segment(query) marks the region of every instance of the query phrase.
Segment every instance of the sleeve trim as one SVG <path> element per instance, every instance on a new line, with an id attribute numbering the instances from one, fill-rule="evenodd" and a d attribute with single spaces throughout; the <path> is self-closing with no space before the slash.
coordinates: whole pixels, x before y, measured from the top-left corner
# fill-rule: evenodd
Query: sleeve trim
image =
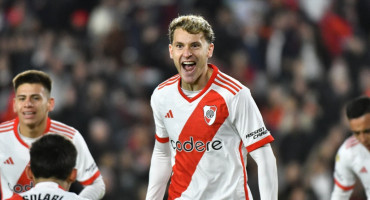
<path id="1" fill-rule="evenodd" d="M 157 141 L 161 143 L 165 143 L 169 142 L 169 137 L 161 138 L 156 134 L 155 137 Z"/>
<path id="2" fill-rule="evenodd" d="M 87 185 L 91 185 L 100 175 L 100 171 L 97 171 L 91 178 L 85 181 L 81 181 L 80 183 L 85 186 Z"/>
<path id="3" fill-rule="evenodd" d="M 260 147 L 264 145 L 273 141 L 274 141 L 274 138 L 270 135 L 266 137 L 259 141 L 258 141 L 255 143 L 247 147 L 246 148 L 248 152 L 251 152 Z"/>
<path id="4" fill-rule="evenodd" d="M 335 184 L 340 188 L 345 191 L 347 191 L 352 190 L 355 186 L 356 185 L 348 186 L 344 186 L 340 184 L 338 180 L 334 179 Z"/>

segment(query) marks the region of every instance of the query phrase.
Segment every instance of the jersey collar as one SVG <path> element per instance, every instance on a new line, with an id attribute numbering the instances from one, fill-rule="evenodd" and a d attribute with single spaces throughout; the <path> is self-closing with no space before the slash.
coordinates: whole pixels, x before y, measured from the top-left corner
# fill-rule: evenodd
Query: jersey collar
<path id="1" fill-rule="evenodd" d="M 208 67 L 212 68 L 213 70 L 212 74 L 206 85 L 197 95 L 192 98 L 187 97 L 184 93 L 181 88 L 181 77 L 179 78 L 178 83 L 178 90 L 182 97 L 188 101 L 190 103 L 194 101 L 204 94 L 210 87 L 214 81 L 214 80 L 218 73 L 218 69 L 215 65 L 211 64 L 208 64 Z"/>
<path id="2" fill-rule="evenodd" d="M 19 134 L 20 134 L 18 130 L 19 122 L 19 118 L 17 117 L 14 122 L 13 131 L 15 135 L 15 136 L 21 144 L 28 148 L 30 147 L 21 139 L 21 138 Z M 47 123 L 46 128 L 43 134 L 43 135 L 49 132 L 50 128 L 51 120 L 48 116 L 47 121 Z"/>

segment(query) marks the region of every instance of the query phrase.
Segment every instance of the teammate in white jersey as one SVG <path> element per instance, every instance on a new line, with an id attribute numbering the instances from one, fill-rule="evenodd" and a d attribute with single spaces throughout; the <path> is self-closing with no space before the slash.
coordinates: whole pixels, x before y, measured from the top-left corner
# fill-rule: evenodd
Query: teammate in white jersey
<path id="1" fill-rule="evenodd" d="M 366 192 L 367 199 L 370 200 L 370 98 L 365 96 L 361 96 L 349 102 L 346 106 L 346 113 L 349 123 L 350 128 L 353 133 L 353 135 L 347 139 L 345 141 L 340 147 L 336 156 L 336 159 L 334 175 L 334 183 L 335 183 L 331 198 L 333 200 L 349 200 L 355 185 L 356 179 L 360 180 Z"/>
<path id="2" fill-rule="evenodd" d="M 270 133 L 266 128 L 260 113 L 251 95 L 249 89 L 233 78 L 219 71 L 216 66 L 208 63 L 208 59 L 212 56 L 214 48 L 214 34 L 212 28 L 202 16 L 187 15 L 180 16 L 172 21 L 169 27 L 169 35 L 170 39 L 169 52 L 179 73 L 161 84 L 154 90 L 151 100 L 155 123 L 156 139 L 151 162 L 149 181 L 146 199 L 151 200 L 162 200 L 165 194 L 167 184 L 169 180 L 168 199 L 195 200 L 213 199 L 244 200 L 254 199 L 247 184 L 248 179 L 246 169 L 248 152 L 258 164 L 259 191 L 262 200 L 276 200 L 278 195 L 277 170 L 275 157 L 269 143 L 274 140 Z"/>
<path id="3" fill-rule="evenodd" d="M 26 191 L 33 187 L 34 183 L 26 176 L 25 169 L 29 162 L 29 148 L 34 141 L 46 134 L 51 132 L 66 136 L 71 139 L 77 150 L 78 155 L 76 164 L 77 174 L 77 179 L 84 187 L 79 195 L 86 198 L 94 200 L 102 198 L 105 192 L 105 184 L 98 168 L 81 134 L 75 129 L 60 122 L 52 120 L 48 117 L 48 113 L 53 110 L 54 104 L 54 99 L 50 97 L 51 87 L 51 79 L 47 74 L 41 71 L 34 70 L 30 70 L 21 73 L 13 79 L 13 85 L 15 90 L 14 107 L 14 112 L 17 113 L 17 118 L 0 124 L 0 172 L 1 200 L 11 197 L 14 193 L 18 193 Z"/>
<path id="4" fill-rule="evenodd" d="M 76 180 L 76 170 L 74 167 L 76 163 L 77 151 L 73 144 L 65 137 L 57 134 L 48 134 L 33 143 L 30 149 L 30 164 L 26 169 L 26 173 L 32 179 L 35 186 L 26 192 L 15 194 L 9 200 L 34 200 L 38 199 L 59 200 L 65 199 L 66 200 L 88 200 L 85 198 L 81 197 L 74 193 L 68 191 L 71 184 Z"/>

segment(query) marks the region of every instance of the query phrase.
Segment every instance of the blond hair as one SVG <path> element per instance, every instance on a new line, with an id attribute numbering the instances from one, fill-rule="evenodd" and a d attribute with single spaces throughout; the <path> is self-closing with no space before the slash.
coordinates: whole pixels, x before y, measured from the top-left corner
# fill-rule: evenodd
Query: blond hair
<path id="1" fill-rule="evenodd" d="M 170 44 L 172 44 L 173 40 L 174 32 L 176 29 L 180 28 L 192 34 L 197 34 L 202 32 L 204 34 L 205 38 L 208 43 L 213 43 L 215 39 L 215 36 L 211 26 L 202 16 L 194 15 L 184 15 L 176 18 L 171 21 L 168 31 Z"/>

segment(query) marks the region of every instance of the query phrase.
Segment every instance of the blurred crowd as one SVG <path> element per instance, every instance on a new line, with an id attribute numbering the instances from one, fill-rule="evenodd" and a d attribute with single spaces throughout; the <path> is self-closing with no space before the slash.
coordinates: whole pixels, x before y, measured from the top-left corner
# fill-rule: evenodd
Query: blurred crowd
<path id="1" fill-rule="evenodd" d="M 204 16 L 213 27 L 216 36 L 214 56 L 210 61 L 226 73 L 234 77 L 250 88 L 267 126 L 276 140 L 272 144 L 277 159 L 279 174 L 279 200 L 328 200 L 333 186 L 333 170 L 336 151 L 345 138 L 350 135 L 343 112 L 343 104 L 353 97 L 370 94 L 370 1 L 366 0 L 71 0 L 0 0 L 0 123 L 13 118 L 12 105 L 13 91 L 11 81 L 15 74 L 27 69 L 38 69 L 49 73 L 53 80 L 52 96 L 56 99 L 56 108 L 50 114 L 51 118 L 61 121 L 78 129 L 84 137 L 104 177 L 107 188 L 105 199 L 119 199 L 140 200 L 145 199 L 149 168 L 155 133 L 149 99 L 153 90 L 161 82 L 177 73 L 169 57 L 167 28 L 171 19 L 182 14 L 198 14 Z M 255 199 L 259 199 L 257 172 L 256 164 L 249 157 L 248 164 L 248 181 Z M 365 199 L 361 186 L 356 188 L 351 200 Z M 78 191 L 81 186 L 75 184 L 71 190 Z"/>

